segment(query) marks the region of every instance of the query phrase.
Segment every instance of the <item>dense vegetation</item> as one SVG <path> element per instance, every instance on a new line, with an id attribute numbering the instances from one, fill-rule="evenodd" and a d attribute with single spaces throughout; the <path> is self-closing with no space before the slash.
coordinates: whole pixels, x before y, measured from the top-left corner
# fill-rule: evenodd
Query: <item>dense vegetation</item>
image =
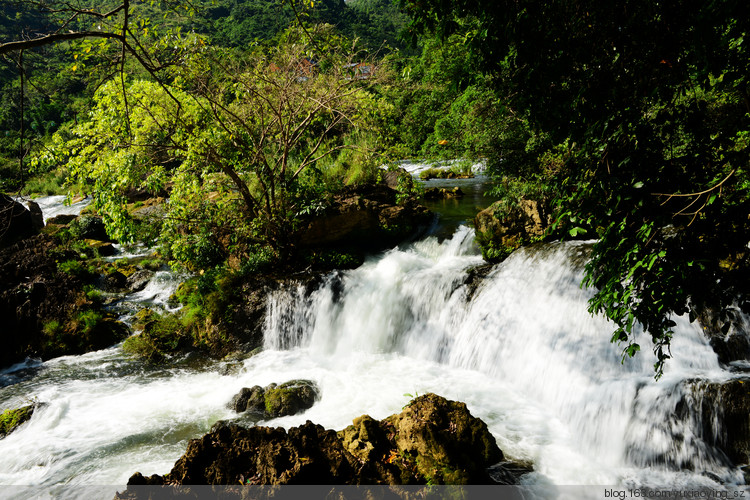
<path id="1" fill-rule="evenodd" d="M 291 257 L 298 221 L 324 210 L 332 195 L 346 185 L 375 181 L 380 164 L 406 157 L 485 159 L 497 183 L 496 192 L 509 207 L 528 197 L 545 204 L 555 214 L 550 236 L 597 238 L 585 279 L 599 291 L 590 303 L 592 313 L 604 313 L 618 325 L 612 340 L 625 343 L 624 355 L 637 353 L 641 325 L 653 342 L 659 373 L 668 356 L 673 314 L 717 314 L 728 330 L 737 307 L 748 310 L 747 269 L 750 115 L 748 32 L 750 13 L 742 0 L 718 2 L 635 1 L 617 4 L 582 0 L 505 2 L 409 0 L 325 0 L 317 2 L 258 0 L 200 0 L 186 6 L 175 2 L 111 2 L 99 6 L 102 17 L 68 3 L 60 13 L 39 8 L 39 2 L 10 1 L 0 7 L 0 90 L 4 105 L 0 113 L 0 189 L 50 192 L 64 179 L 71 188 L 92 194 L 112 236 L 123 241 L 159 235 L 165 256 L 194 270 L 222 267 L 231 256 L 252 264 Z M 132 218 L 132 191 L 171 195 L 157 221 Z M 65 28 L 74 35 L 19 52 L 2 43 Z"/>
<path id="2" fill-rule="evenodd" d="M 590 305 L 591 312 L 603 312 L 618 325 L 612 340 L 626 342 L 630 356 L 638 350 L 637 334 L 639 322 L 654 341 L 659 371 L 668 355 L 673 313 L 697 315 L 710 306 L 731 313 L 731 305 L 748 310 L 746 250 L 748 241 L 748 156 L 750 120 L 749 55 L 746 39 L 750 26 L 747 3 L 740 1 L 708 2 L 633 2 L 617 3 L 571 0 L 513 2 L 462 2 L 402 2 L 415 19 L 415 31 L 435 33 L 443 39 L 463 32 L 469 48 L 481 58 L 483 71 L 496 77 L 496 88 L 510 88 L 509 103 L 527 120 L 534 133 L 548 138 L 561 160 L 557 169 L 532 173 L 553 188 L 553 201 L 557 206 L 557 227 L 573 234 L 584 231 L 599 238 L 587 268 L 586 282 L 599 290 Z"/>

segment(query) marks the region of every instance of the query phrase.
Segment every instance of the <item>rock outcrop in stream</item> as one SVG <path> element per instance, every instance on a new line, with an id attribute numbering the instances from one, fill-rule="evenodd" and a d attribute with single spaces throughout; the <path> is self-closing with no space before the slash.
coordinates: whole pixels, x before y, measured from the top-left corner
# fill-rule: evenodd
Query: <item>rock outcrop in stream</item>
<path id="1" fill-rule="evenodd" d="M 447 400 L 434 394 L 427 394 L 413 400 L 402 412 L 379 421 L 365 415 L 355 419 L 352 425 L 337 433 L 309 422 L 291 429 L 260 427 L 245 428 L 232 424 L 218 423 L 212 431 L 201 438 L 190 441 L 186 453 L 178 460 L 170 473 L 163 476 L 144 477 L 138 472 L 130 478 L 129 485 L 264 484 L 270 485 L 327 484 L 493 484 L 487 468 L 503 460 L 503 455 L 485 423 L 471 415 L 465 404 Z M 139 498 L 137 488 L 131 488 L 117 498 Z"/>
<path id="2" fill-rule="evenodd" d="M 523 198 L 514 206 L 508 206 L 504 201 L 499 201 L 477 214 L 474 221 L 478 243 L 486 260 L 496 262 L 505 258 L 513 251 L 543 235 L 551 222 L 549 211 L 543 202 Z"/>
<path id="3" fill-rule="evenodd" d="M 426 227 L 433 218 L 433 214 L 410 198 L 401 204 L 397 203 L 397 191 L 381 184 L 365 187 L 351 188 L 335 196 L 330 205 L 323 212 L 311 218 L 303 225 L 298 237 L 300 247 L 327 247 L 364 249 L 369 252 L 375 252 L 393 246 L 416 234 L 420 227 Z"/>
<path id="4" fill-rule="evenodd" d="M 273 418 L 296 414 L 312 407 L 319 396 L 319 389 L 314 382 L 307 380 L 293 380 L 279 385 L 271 384 L 265 387 L 255 386 L 251 388 L 242 388 L 240 392 L 232 398 L 228 406 L 239 413 L 246 412 L 254 413 L 265 418 Z"/>
<path id="5" fill-rule="evenodd" d="M 694 389 L 699 395 L 701 418 L 703 426 L 703 434 L 709 443 L 716 446 L 725 452 L 728 457 L 734 464 L 741 465 L 750 464 L 750 378 L 736 379 L 725 382 L 698 383 L 694 384 Z"/>

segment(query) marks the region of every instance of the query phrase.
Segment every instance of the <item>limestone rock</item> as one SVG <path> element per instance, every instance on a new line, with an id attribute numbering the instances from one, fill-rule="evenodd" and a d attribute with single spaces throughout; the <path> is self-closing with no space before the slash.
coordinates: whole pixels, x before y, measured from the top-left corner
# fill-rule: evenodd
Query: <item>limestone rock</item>
<path id="1" fill-rule="evenodd" d="M 127 336 L 127 328 L 119 322 L 106 320 L 92 308 L 84 293 L 84 285 L 80 278 L 58 271 L 58 263 L 78 258 L 76 253 L 58 248 L 53 237 L 44 233 L 22 240 L 0 251 L 0 315 L 3 319 L 3 325 L 0 329 L 0 342 L 4 346 L 0 351 L 0 367 L 21 361 L 28 356 L 46 359 L 67 354 L 78 354 L 110 346 Z M 79 316 L 90 311 L 100 318 L 93 325 L 89 314 L 89 324 L 79 320 Z"/>
<path id="2" fill-rule="evenodd" d="M 169 474 L 147 478 L 137 473 L 131 477 L 129 485 L 160 484 L 269 484 L 494 484 L 488 470 L 493 465 L 493 475 L 511 483 L 515 475 L 503 472 L 503 465 L 495 465 L 504 457 L 484 422 L 472 416 L 463 403 L 449 401 L 432 393 L 414 399 L 401 413 L 379 421 L 365 415 L 354 420 L 352 425 L 337 433 L 309 422 L 291 429 L 260 427 L 243 428 L 237 425 L 220 422 L 203 438 L 191 440 L 184 455 L 179 459 Z M 135 498 L 135 491 L 122 493 L 119 498 Z M 246 396 L 254 391 L 248 389 Z"/>
<path id="3" fill-rule="evenodd" d="M 501 201 L 496 202 L 486 209 L 478 213 L 474 221 L 478 242 L 486 259 L 492 261 L 501 260 L 514 250 L 530 242 L 535 238 L 543 236 L 551 221 L 544 204 L 535 200 L 521 199 L 517 206 L 509 206 Z"/>
<path id="4" fill-rule="evenodd" d="M 104 223 L 101 217 L 89 215 L 84 215 L 77 218 L 72 222 L 70 224 L 71 232 L 75 237 L 86 240 L 95 240 L 101 242 L 111 242 L 111 240 L 107 234 Z"/>
<path id="5" fill-rule="evenodd" d="M 183 484 L 334 484 L 349 483 L 356 475 L 355 462 L 352 456 L 345 451 L 335 432 L 309 422 L 291 429 L 260 427 L 244 428 L 231 424 L 220 424 L 202 438 L 190 441 L 185 454 L 179 459 L 170 473 L 164 477 L 165 482 Z"/>
<path id="6" fill-rule="evenodd" d="M 35 231 L 40 231 L 44 226 L 43 213 L 39 204 L 32 200 L 28 200 L 27 205 L 28 209 L 31 215 L 32 223 Z"/>
<path id="7" fill-rule="evenodd" d="M 732 462 L 738 465 L 750 464 L 750 378 L 736 379 L 721 383 L 697 383 L 693 389 L 699 393 L 700 407 L 704 438 L 708 443 L 716 446 L 723 450 Z"/>
<path id="8" fill-rule="evenodd" d="M 61 214 L 47 220 L 47 224 L 58 225 L 68 225 L 78 217 L 76 215 L 68 214 Z"/>
<path id="9" fill-rule="evenodd" d="M 487 467 L 502 460 L 503 454 L 483 421 L 472 416 L 464 403 L 451 401 L 434 394 L 427 394 L 413 400 L 400 414 L 389 417 L 384 421 L 385 425 L 395 433 L 393 440 L 400 452 L 414 458 L 414 464 L 419 475 L 428 479 L 431 484 L 479 484 L 490 483 Z"/>
<path id="10" fill-rule="evenodd" d="M 37 405 L 28 405 L 19 408 L 6 410 L 0 414 L 0 439 L 12 432 L 21 425 L 30 419 Z"/>
<path id="11" fill-rule="evenodd" d="M 382 172 L 381 175 L 382 182 L 391 189 L 398 190 L 400 185 L 410 190 L 413 186 L 414 181 L 412 175 L 402 167 L 397 167 L 395 168 L 391 168 Z"/>

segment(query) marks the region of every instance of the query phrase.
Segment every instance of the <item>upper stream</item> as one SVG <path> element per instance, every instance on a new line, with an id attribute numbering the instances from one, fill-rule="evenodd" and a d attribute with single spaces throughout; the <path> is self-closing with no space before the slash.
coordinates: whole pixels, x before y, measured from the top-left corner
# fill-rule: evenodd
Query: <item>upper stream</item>
<path id="1" fill-rule="evenodd" d="M 621 348 L 608 342 L 614 326 L 586 311 L 591 291 L 579 288 L 587 243 L 551 244 L 522 249 L 491 270 L 485 279 L 469 279 L 470 270 L 483 264 L 469 227 L 461 225 L 451 237 L 440 241 L 434 236 L 372 257 L 356 270 L 331 273 L 311 296 L 302 287 L 273 292 L 266 320 L 264 351 L 241 362 L 219 362 L 197 369 L 186 363 L 169 368 L 147 367 L 123 354 L 118 346 L 103 351 L 40 362 L 30 361 L 0 372 L 0 409 L 20 406 L 33 399 L 45 403 L 24 426 L 0 441 L 0 485 L 40 485 L 54 492 L 61 485 L 121 485 L 135 472 L 165 474 L 185 450 L 188 439 L 201 436 L 218 420 L 236 417 L 225 405 L 240 388 L 304 378 L 316 381 L 323 398 L 303 414 L 266 421 L 266 425 L 291 427 L 309 420 L 339 430 L 364 413 L 379 419 L 398 412 L 414 395 L 432 392 L 467 403 L 469 410 L 486 422 L 507 457 L 533 463 L 534 472 L 523 477 L 525 484 L 554 485 L 576 484 L 675 487 L 743 484 L 742 474 L 703 440 L 701 423 L 694 412 L 675 412 L 676 406 L 690 400 L 690 380 L 724 381 L 735 375 L 723 369 L 697 325 L 677 317 L 672 354 L 662 379 L 654 381 L 653 358 L 645 335 L 639 341 L 644 349 L 635 358 L 622 361 Z"/>

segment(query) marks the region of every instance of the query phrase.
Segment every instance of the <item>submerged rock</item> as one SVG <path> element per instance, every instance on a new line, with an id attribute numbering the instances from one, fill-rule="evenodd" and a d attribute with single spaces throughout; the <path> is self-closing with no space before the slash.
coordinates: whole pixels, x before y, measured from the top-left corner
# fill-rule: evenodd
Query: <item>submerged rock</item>
<path id="1" fill-rule="evenodd" d="M 425 199 L 431 199 L 458 198 L 462 198 L 464 194 L 460 187 L 457 186 L 452 188 L 443 188 L 433 187 L 425 189 L 424 196 Z"/>
<path id="2" fill-rule="evenodd" d="M 228 405 L 238 413 L 248 411 L 262 415 L 266 418 L 273 418 L 296 414 L 312 407 L 319 396 L 319 389 L 314 382 L 307 380 L 293 380 L 280 385 L 272 384 L 264 388 L 257 386 L 250 388 L 242 388 L 238 394 L 234 396 Z"/>
<path id="3" fill-rule="evenodd" d="M 487 469 L 503 459 L 503 455 L 484 422 L 472 416 L 464 403 L 449 401 L 432 393 L 414 399 L 401 413 L 379 421 L 365 415 L 354 420 L 352 425 L 337 433 L 310 422 L 290 429 L 262 427 L 243 428 L 237 425 L 220 422 L 203 438 L 191 440 L 184 455 L 179 459 L 169 474 L 147 478 L 136 472 L 131 478 L 128 485 L 186 484 L 416 484 L 495 484 Z M 502 466 L 494 466 L 493 474 L 506 479 L 514 475 L 501 473 Z M 139 498 L 134 490 L 120 494 L 118 498 Z"/>

